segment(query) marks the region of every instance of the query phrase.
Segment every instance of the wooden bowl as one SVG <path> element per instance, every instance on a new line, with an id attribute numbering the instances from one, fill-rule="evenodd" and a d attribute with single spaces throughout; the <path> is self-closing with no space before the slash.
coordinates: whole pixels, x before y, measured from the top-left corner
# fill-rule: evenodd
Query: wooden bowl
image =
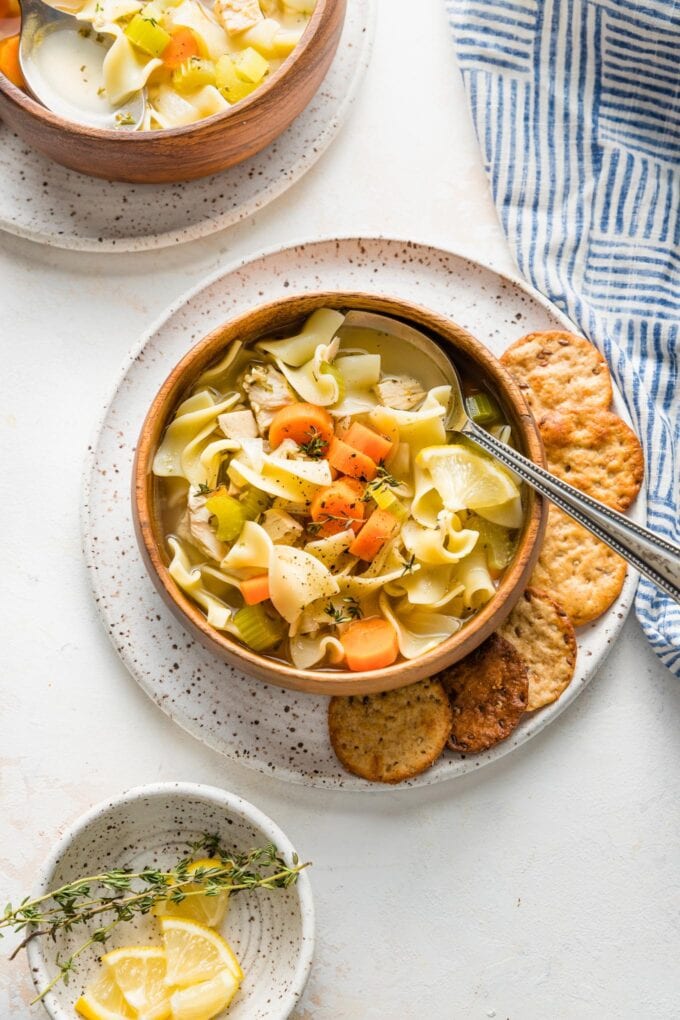
<path id="1" fill-rule="evenodd" d="M 0 74 L 0 116 L 17 135 L 42 154 L 78 172 L 111 180 L 140 183 L 176 182 L 203 177 L 235 165 L 262 150 L 281 134 L 311 101 L 327 72 L 337 48 L 343 25 L 347 0 L 317 0 L 316 8 L 300 41 L 291 55 L 261 87 L 229 110 L 184 127 L 149 132 L 119 132 L 92 128 L 66 120 L 48 110 Z"/>
<path id="2" fill-rule="evenodd" d="M 514 559 L 502 579 L 496 594 L 461 630 L 418 659 L 398 662 L 386 668 L 368 672 L 322 669 L 301 670 L 250 650 L 225 633 L 213 629 L 197 605 L 170 578 L 164 531 L 157 507 L 157 481 L 152 474 L 152 462 L 166 426 L 194 380 L 237 338 L 247 343 L 290 328 L 291 333 L 317 307 L 378 311 L 407 321 L 435 337 L 469 376 L 481 379 L 497 396 L 521 451 L 535 461 L 543 464 L 543 449 L 535 422 L 516 383 L 487 348 L 454 322 L 426 309 L 391 297 L 349 292 L 326 292 L 292 297 L 261 306 L 226 323 L 198 342 L 175 367 L 158 392 L 142 426 L 133 467 L 132 506 L 135 529 L 141 552 L 156 588 L 175 615 L 202 644 L 231 665 L 263 681 L 294 690 L 332 695 L 363 694 L 398 688 L 434 674 L 469 654 L 504 621 L 523 591 L 540 549 L 548 508 L 532 489 L 525 492 L 525 519 Z"/>

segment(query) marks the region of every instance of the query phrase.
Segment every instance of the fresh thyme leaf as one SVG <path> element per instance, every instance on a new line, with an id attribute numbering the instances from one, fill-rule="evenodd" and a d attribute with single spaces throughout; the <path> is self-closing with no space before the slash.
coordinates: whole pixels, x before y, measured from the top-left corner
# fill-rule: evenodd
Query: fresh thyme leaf
<path id="1" fill-rule="evenodd" d="M 209 495 L 213 491 L 211 487 L 205 483 L 200 483 L 197 487 L 197 493 L 200 495 Z"/>
<path id="2" fill-rule="evenodd" d="M 323 457 L 327 451 L 328 445 L 327 441 L 324 439 L 316 428 L 312 426 L 308 431 L 309 439 L 305 443 L 299 444 L 299 449 L 307 456 L 314 459 L 319 459 Z"/>
<path id="3" fill-rule="evenodd" d="M 416 560 L 415 554 L 411 554 L 409 558 L 406 562 L 402 571 L 402 577 L 413 572 Z"/>
<path id="4" fill-rule="evenodd" d="M 340 624 L 361 618 L 362 614 L 361 609 L 355 598 L 349 596 L 342 599 L 345 604 L 344 609 L 329 603 L 324 612 L 331 617 L 336 624 Z"/>
<path id="5" fill-rule="evenodd" d="M 362 499 L 367 502 L 372 499 L 377 492 L 384 491 L 388 489 L 395 489 L 399 487 L 401 483 L 383 466 L 378 466 L 376 477 L 367 485 Z"/>

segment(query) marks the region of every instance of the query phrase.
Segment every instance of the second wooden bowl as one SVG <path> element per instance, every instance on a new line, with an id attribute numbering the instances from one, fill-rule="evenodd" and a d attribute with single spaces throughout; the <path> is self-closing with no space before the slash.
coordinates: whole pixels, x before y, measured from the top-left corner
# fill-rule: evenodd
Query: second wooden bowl
<path id="1" fill-rule="evenodd" d="M 257 653 L 210 626 L 198 606 L 180 590 L 168 573 L 169 558 L 157 501 L 157 484 L 150 467 L 166 426 L 195 379 L 237 338 L 248 344 L 273 333 L 292 332 L 315 308 L 360 309 L 387 314 L 411 323 L 436 339 L 468 376 L 480 379 L 495 394 L 512 429 L 519 450 L 536 462 L 543 463 L 543 450 L 538 430 L 517 385 L 487 348 L 454 322 L 424 308 L 395 298 L 356 293 L 333 292 L 295 296 L 259 307 L 226 323 L 196 344 L 175 367 L 158 392 L 145 419 L 138 442 L 132 478 L 132 511 L 139 545 L 154 584 L 169 607 L 194 636 L 219 657 L 245 673 L 281 687 L 311 693 L 337 695 L 373 693 L 401 687 L 437 673 L 471 652 L 504 621 L 523 591 L 540 549 L 548 509 L 532 489 L 525 493 L 525 517 L 515 556 L 502 578 L 495 596 L 460 630 L 431 651 L 415 659 L 370 672 L 322 669 L 299 670 L 291 665 Z"/>

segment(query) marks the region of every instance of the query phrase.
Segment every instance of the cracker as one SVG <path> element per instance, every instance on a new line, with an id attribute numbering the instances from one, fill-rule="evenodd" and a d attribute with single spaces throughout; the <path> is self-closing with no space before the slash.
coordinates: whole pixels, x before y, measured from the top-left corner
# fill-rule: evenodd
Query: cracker
<path id="1" fill-rule="evenodd" d="M 442 752 L 451 731 L 452 715 L 448 697 L 441 683 L 432 678 L 400 689 L 373 695 L 341 697 L 333 697 L 329 703 L 328 721 L 331 744 L 338 758 L 347 770 L 367 780 L 386 783 L 398 783 L 415 776 L 429 768 Z"/>
<path id="2" fill-rule="evenodd" d="M 453 722 L 448 746 L 454 750 L 465 753 L 477 753 L 488 749 L 508 737 L 515 728 L 527 707 L 529 682 L 526 664 L 513 645 L 497 634 L 493 635 L 471 654 L 442 673 L 440 677 L 450 697 L 453 713 Z"/>
<path id="3" fill-rule="evenodd" d="M 574 411 L 549 412 L 539 417 L 538 424 L 543 441 L 549 470 L 570 484 L 615 509 L 622 511 L 629 507 L 637 495 L 641 486 L 644 471 L 642 450 L 637 436 L 618 416 L 607 411 Z"/>
<path id="4" fill-rule="evenodd" d="M 549 410 L 575 408 L 591 410 L 607 410 L 612 400 L 611 378 L 605 359 L 589 341 L 572 333 L 561 331 L 529 333 L 521 338 L 505 351 L 500 360 L 517 382 L 534 414 Z"/>
<path id="5" fill-rule="evenodd" d="M 499 629 L 498 633 L 513 645 L 527 665 L 529 685 L 527 711 L 533 711 L 549 704 L 557 699 L 571 682 L 575 671 L 577 648 L 573 625 L 561 606 L 546 594 L 533 588 L 528 588 L 519 599 L 510 615 Z"/>
<path id="6" fill-rule="evenodd" d="M 626 576 L 626 562 L 602 542 L 555 506 L 550 506 L 547 530 L 539 558 L 530 579 L 530 585 L 554 597 L 577 627 L 583 625 L 602 615 L 618 597 Z"/>

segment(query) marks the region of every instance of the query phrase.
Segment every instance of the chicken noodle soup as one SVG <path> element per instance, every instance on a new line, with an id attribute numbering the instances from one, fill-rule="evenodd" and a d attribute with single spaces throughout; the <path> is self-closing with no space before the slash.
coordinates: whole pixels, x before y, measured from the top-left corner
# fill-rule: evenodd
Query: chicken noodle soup
<path id="1" fill-rule="evenodd" d="M 78 32 L 60 32 L 49 35 L 36 49 L 36 66 L 45 80 L 74 106 L 105 113 L 133 99 L 141 90 L 147 89 L 147 108 L 140 130 L 165 129 L 184 126 L 229 109 L 262 85 L 294 49 L 306 28 L 316 0 L 215 0 L 209 4 L 196 0 L 64 0 L 63 9 L 69 9 L 83 25 Z M 0 50 L 0 69 L 18 85 L 24 84 L 15 58 L 16 40 L 7 40 Z M 124 108 L 117 115 L 120 128 L 130 127 Z"/>
<path id="2" fill-rule="evenodd" d="M 368 671 L 422 655 L 452 635 L 493 596 L 499 579 L 511 560 L 523 513 L 519 484 L 498 463 L 443 426 L 451 392 L 437 369 L 396 338 L 367 329 L 343 327 L 343 313 L 323 308 L 314 312 L 295 336 L 264 340 L 247 349 L 236 342 L 197 381 L 168 425 L 153 463 L 174 582 L 202 609 L 210 625 L 238 639 L 252 649 L 292 663 L 298 670 L 314 667 Z M 468 386 L 468 409 L 478 422 L 507 441 L 511 434 L 492 395 Z"/>

